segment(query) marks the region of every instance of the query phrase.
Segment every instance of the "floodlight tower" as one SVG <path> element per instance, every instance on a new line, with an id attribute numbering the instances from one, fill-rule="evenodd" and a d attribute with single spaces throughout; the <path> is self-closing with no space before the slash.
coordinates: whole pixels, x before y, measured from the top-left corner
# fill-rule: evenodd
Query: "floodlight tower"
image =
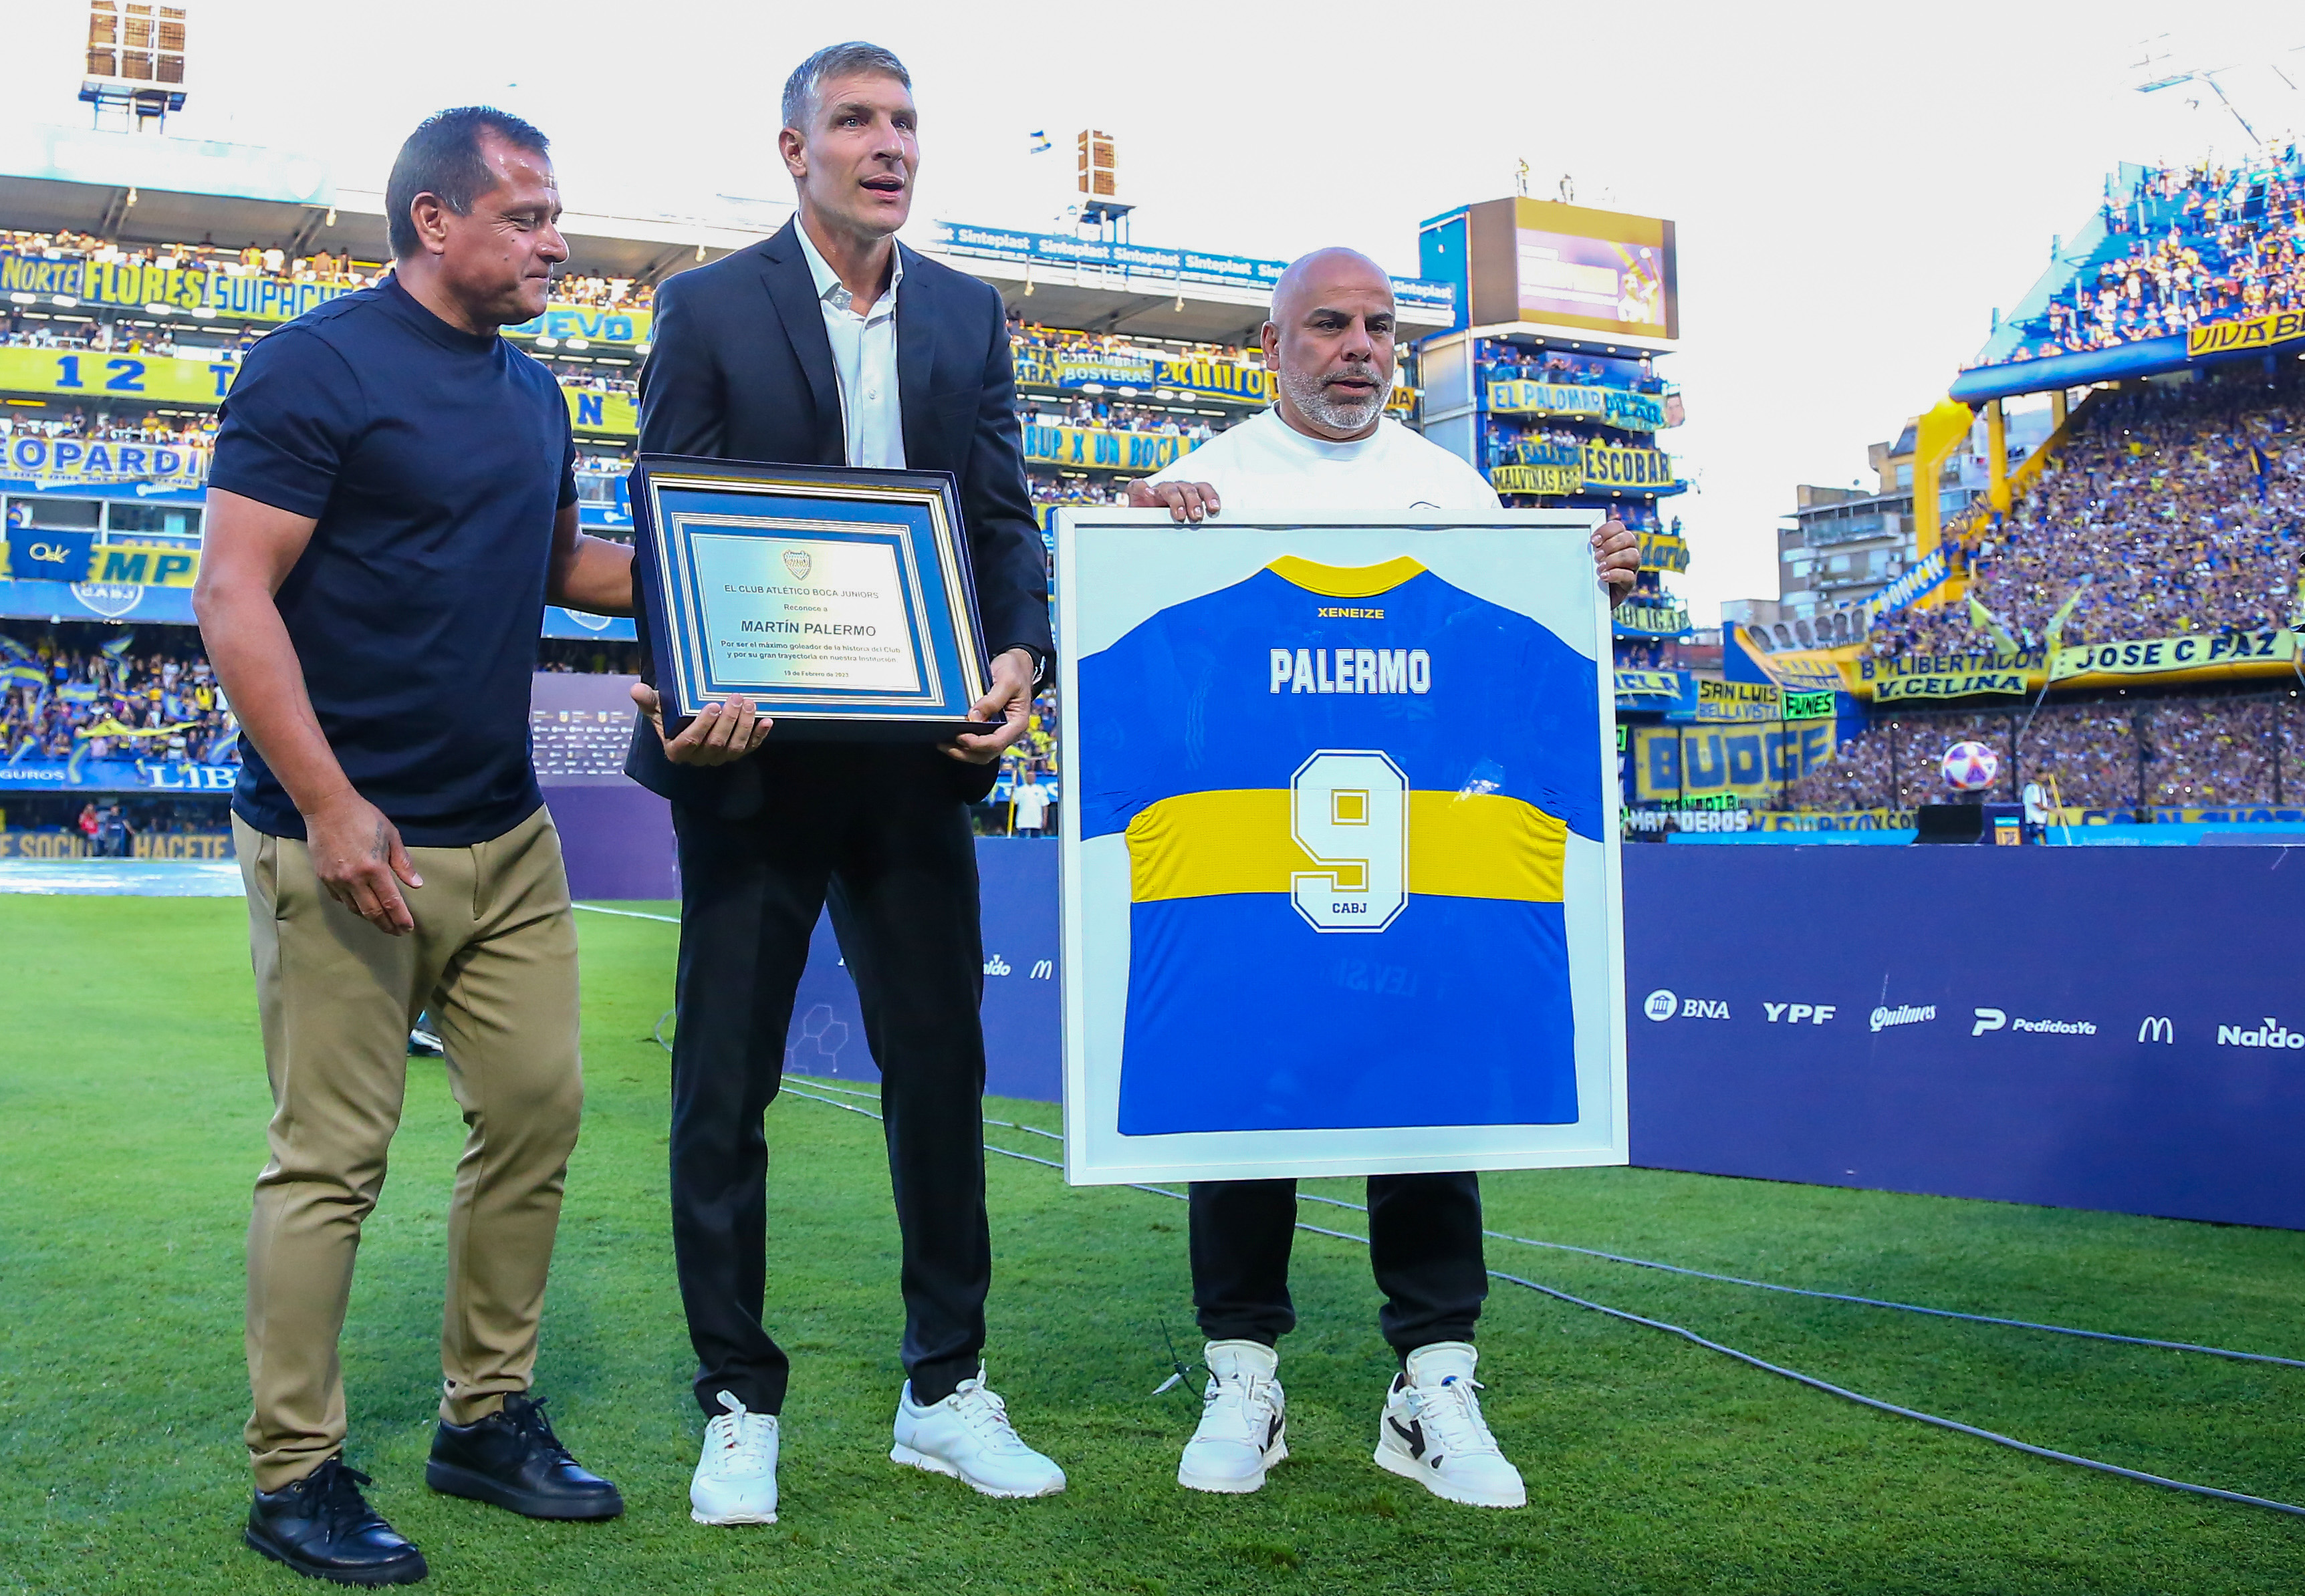
<path id="1" fill-rule="evenodd" d="M 1101 235 L 1109 240 L 1128 241 L 1127 216 L 1135 207 L 1118 200 L 1116 141 L 1110 134 L 1098 130 L 1083 130 L 1077 136 L 1077 189 L 1084 197 L 1078 207 L 1081 222 L 1096 226 Z"/>
<path id="2" fill-rule="evenodd" d="M 167 113 L 181 110 L 184 103 L 186 16 L 185 4 L 156 4 L 148 0 L 90 0 L 84 79 L 77 98 L 91 105 L 96 123 L 101 127 L 109 114 L 137 132 L 161 132 Z"/>

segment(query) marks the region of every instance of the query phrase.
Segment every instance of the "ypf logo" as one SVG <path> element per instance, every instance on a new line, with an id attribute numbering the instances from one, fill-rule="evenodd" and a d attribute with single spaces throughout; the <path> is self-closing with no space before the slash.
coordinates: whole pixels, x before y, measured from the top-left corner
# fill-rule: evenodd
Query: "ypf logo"
<path id="1" fill-rule="evenodd" d="M 806 582 L 812 568 L 812 557 L 806 550 L 787 548 L 782 552 L 782 562 L 795 582 Z"/>
<path id="2" fill-rule="evenodd" d="M 1644 1003 L 1643 1013 L 1652 1021 L 1661 1022 L 1671 1019 L 1678 1010 L 1678 998 L 1671 990 L 1660 989 L 1648 995 Z"/>

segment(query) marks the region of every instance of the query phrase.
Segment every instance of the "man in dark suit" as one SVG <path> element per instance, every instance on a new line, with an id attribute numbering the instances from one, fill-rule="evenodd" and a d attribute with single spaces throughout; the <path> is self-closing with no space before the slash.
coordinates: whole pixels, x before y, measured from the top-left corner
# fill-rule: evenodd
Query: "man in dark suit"
<path id="1" fill-rule="evenodd" d="M 1005 316 L 994 290 L 896 244 L 917 170 L 916 118 L 905 67 L 883 48 L 852 43 L 817 52 L 787 82 L 779 147 L 800 194 L 796 220 L 770 240 L 675 277 L 660 288 L 641 399 L 643 452 L 776 463 L 947 470 L 959 487 L 993 686 L 973 713 L 998 728 L 941 745 L 766 740 L 747 700 L 709 712 L 709 732 L 665 745 L 652 689 L 634 689 L 645 712 L 626 769 L 672 802 L 684 888 L 670 1149 L 676 1261 L 708 1430 L 691 1493 L 693 1517 L 709 1524 L 774 1522 L 778 1430 L 789 1363 L 764 1327 L 766 1108 L 778 1091 L 793 998 L 820 908 L 829 904 L 879 1069 L 903 1256 L 906 1387 L 897 1405 L 891 1460 L 959 1478 L 986 1495 L 1029 1498 L 1062 1490 L 1062 1471 L 1019 1440 L 980 1367 L 991 1261 L 980 1124 L 984 1071 L 978 879 L 967 805 L 988 792 L 1000 752 L 1018 738 L 1051 649 L 1044 557 L 1025 479 Z"/>

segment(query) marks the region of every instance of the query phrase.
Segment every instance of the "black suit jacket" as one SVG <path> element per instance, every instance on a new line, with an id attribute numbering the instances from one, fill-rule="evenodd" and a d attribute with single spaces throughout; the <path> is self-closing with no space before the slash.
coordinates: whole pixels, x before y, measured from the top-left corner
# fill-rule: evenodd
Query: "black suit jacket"
<path id="1" fill-rule="evenodd" d="M 645 453 L 836 467 L 846 462 L 839 387 L 814 281 L 796 234 L 796 219 L 768 240 L 668 279 L 655 295 L 651 350 L 641 376 L 640 449 Z M 898 386 L 906 468 L 949 471 L 957 483 L 972 557 L 980 624 L 991 655 L 1020 645 L 1051 654 L 1044 548 L 1025 480 L 1005 310 L 995 289 L 901 246 L 904 271 L 897 302 Z M 757 756 L 712 768 L 673 765 L 644 717 L 637 726 L 625 771 L 638 783 L 670 799 L 737 819 L 758 809 L 763 761 Z M 996 769 L 939 757 L 960 796 L 972 802 L 989 791 Z M 649 640 L 645 613 L 639 618 L 645 660 Z"/>

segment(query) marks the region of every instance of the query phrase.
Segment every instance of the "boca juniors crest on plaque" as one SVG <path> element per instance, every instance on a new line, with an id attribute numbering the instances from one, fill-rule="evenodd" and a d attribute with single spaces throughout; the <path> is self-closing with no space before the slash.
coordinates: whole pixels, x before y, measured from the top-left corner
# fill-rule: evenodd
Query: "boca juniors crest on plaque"
<path id="1" fill-rule="evenodd" d="M 1626 1161 L 1617 805 L 1608 605 L 1591 568 L 1590 513 L 1503 512 L 1364 519 L 1265 514 L 1181 528 L 1161 512 L 1061 510 L 1057 555 L 1068 799 L 1063 810 L 1067 1173 L 1076 1184 L 1563 1166 Z"/>

